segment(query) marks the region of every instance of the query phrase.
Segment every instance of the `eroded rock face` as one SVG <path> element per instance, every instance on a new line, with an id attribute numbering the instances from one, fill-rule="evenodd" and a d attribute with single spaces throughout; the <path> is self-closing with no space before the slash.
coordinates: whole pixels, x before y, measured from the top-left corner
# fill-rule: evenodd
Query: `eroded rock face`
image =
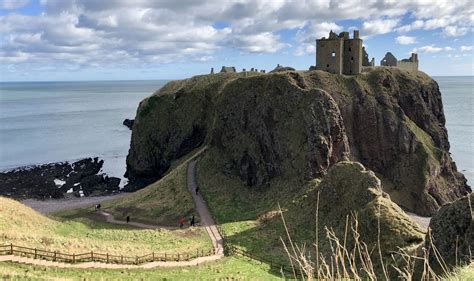
<path id="1" fill-rule="evenodd" d="M 439 212 L 432 217 L 429 227 L 431 228 L 431 238 L 427 235 L 426 239 L 427 243 L 426 247 L 432 250 L 431 240 L 434 245 L 446 263 L 451 265 L 471 263 L 471 254 L 474 250 L 474 194 L 471 194 L 451 203 L 447 204 L 440 208 Z M 430 256 L 432 264 L 436 264 L 437 260 L 433 251 L 431 251 Z"/>
<path id="2" fill-rule="evenodd" d="M 230 83 L 223 89 L 223 93 L 218 101 L 212 143 L 220 149 L 221 153 L 227 156 L 241 178 L 250 186 L 260 186 L 276 176 L 302 176 L 308 179 L 324 175 L 329 166 L 337 162 L 346 159 L 349 154 L 348 142 L 344 130 L 343 121 L 336 103 L 328 93 L 319 89 L 311 89 L 306 87 L 303 77 L 296 74 L 289 79 L 285 76 L 276 78 L 277 83 L 266 83 L 266 77 L 253 77 L 250 82 L 243 80 Z"/>
<path id="3" fill-rule="evenodd" d="M 132 183 L 151 181 L 161 177 L 169 167 L 171 162 L 205 143 L 216 147 L 227 162 L 223 170 L 237 175 L 250 186 L 261 189 L 274 177 L 297 177 L 305 180 L 323 176 L 332 165 L 347 158 L 360 162 L 377 174 L 393 201 L 406 209 L 421 215 L 432 215 L 442 204 L 455 200 L 470 191 L 462 174 L 458 172 L 449 154 L 449 148 L 440 93 L 436 82 L 421 72 L 416 73 L 386 68 L 354 76 L 335 75 L 320 71 L 298 72 L 284 72 L 265 74 L 251 72 L 197 76 L 190 79 L 171 82 L 140 104 L 133 128 L 131 146 L 127 161 L 127 175 Z"/>

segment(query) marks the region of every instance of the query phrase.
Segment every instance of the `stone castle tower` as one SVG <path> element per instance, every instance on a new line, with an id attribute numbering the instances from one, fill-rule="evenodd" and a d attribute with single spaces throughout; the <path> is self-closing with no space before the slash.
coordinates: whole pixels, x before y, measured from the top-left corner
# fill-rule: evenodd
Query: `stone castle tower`
<path id="1" fill-rule="evenodd" d="M 316 69 L 325 71 L 336 74 L 342 74 L 351 75 L 361 73 L 362 69 L 363 52 L 362 49 L 363 41 L 359 37 L 359 31 L 354 29 L 353 38 L 349 38 L 349 32 L 342 32 L 338 35 L 331 31 L 328 38 L 316 39 Z"/>

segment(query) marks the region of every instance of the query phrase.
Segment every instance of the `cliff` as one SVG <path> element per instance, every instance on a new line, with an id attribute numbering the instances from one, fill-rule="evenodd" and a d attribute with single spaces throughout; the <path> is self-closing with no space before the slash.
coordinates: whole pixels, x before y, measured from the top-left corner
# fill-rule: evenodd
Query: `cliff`
<path id="1" fill-rule="evenodd" d="M 342 160 L 356 161 L 375 172 L 393 201 L 405 209 L 421 215 L 432 215 L 442 204 L 455 200 L 470 191 L 462 174 L 458 172 L 449 154 L 449 146 L 440 91 L 436 82 L 421 72 L 414 73 L 397 69 L 379 68 L 374 71 L 354 76 L 333 75 L 322 71 L 262 73 L 227 73 L 198 76 L 184 80 L 170 82 L 161 89 L 140 103 L 133 128 L 131 145 L 127 161 L 127 177 L 131 180 L 130 190 L 161 177 L 170 166 L 171 161 L 184 155 L 204 143 L 217 150 L 226 163 L 221 168 L 223 172 L 238 175 L 249 187 L 264 188 L 272 178 L 298 178 L 302 182 L 325 175 L 329 167 Z"/>

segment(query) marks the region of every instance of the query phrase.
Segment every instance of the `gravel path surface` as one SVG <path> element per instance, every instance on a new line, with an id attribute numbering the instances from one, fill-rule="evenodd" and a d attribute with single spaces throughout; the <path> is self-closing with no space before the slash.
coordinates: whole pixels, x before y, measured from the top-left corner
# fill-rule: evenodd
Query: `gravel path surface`
<path id="1" fill-rule="evenodd" d="M 195 178 L 195 168 L 197 160 L 193 160 L 188 164 L 187 175 L 187 181 L 188 191 L 191 192 L 195 205 L 201 219 L 203 225 L 208 233 L 213 244 L 215 249 L 215 254 L 223 254 L 224 252 L 223 239 L 220 234 L 207 206 L 205 202 L 201 196 L 195 192 L 197 185 Z"/>
<path id="2" fill-rule="evenodd" d="M 118 198 L 123 197 L 127 195 L 127 193 L 118 193 L 120 194 L 112 195 L 100 196 L 90 197 L 72 198 L 54 199 L 44 200 L 30 199 L 22 200 L 21 203 L 26 205 L 40 213 L 44 214 L 48 214 L 53 212 L 66 210 L 73 209 L 95 205 L 106 200 Z"/>
<path id="3" fill-rule="evenodd" d="M 432 217 L 425 217 L 419 216 L 413 213 L 407 212 L 406 212 L 408 215 L 409 216 L 417 223 L 426 231 L 427 231 L 431 218 Z"/>

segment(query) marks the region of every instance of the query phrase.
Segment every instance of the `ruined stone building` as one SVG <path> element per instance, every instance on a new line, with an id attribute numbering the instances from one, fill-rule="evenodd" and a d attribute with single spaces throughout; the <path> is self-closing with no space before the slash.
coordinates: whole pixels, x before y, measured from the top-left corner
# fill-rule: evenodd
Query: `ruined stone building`
<path id="1" fill-rule="evenodd" d="M 229 67 L 225 66 L 222 66 L 222 68 L 220 72 L 223 73 L 234 73 L 236 72 L 236 68 L 233 66 Z"/>
<path id="2" fill-rule="evenodd" d="M 368 56 L 362 46 L 363 40 L 359 38 L 359 30 L 354 30 L 352 40 L 349 36 L 349 32 L 342 32 L 338 35 L 331 31 L 328 38 L 316 39 L 316 69 L 330 72 L 336 74 L 344 74 L 351 75 L 361 73 L 363 66 L 369 66 L 372 64 L 368 60 Z"/>
<path id="3" fill-rule="evenodd" d="M 391 52 L 387 52 L 383 59 L 381 61 L 381 66 L 392 67 L 396 67 L 407 70 L 412 71 L 417 71 L 418 69 L 418 57 L 416 53 L 412 53 L 410 58 L 406 59 L 403 59 L 399 61 L 397 59 Z"/>
<path id="4" fill-rule="evenodd" d="M 342 32 L 338 35 L 331 30 L 329 34 L 329 38 L 324 37 L 316 40 L 316 67 L 311 67 L 310 70 L 314 69 L 321 70 L 336 74 L 354 75 L 363 72 L 372 70 L 375 66 L 374 57 L 369 62 L 369 57 L 363 45 L 363 40 L 359 38 L 359 30 L 354 30 L 352 40 L 347 32 Z M 417 54 L 412 54 L 411 58 L 399 61 L 389 51 L 381 62 L 381 66 L 396 67 L 407 70 L 414 71 L 418 71 L 418 59 Z"/>

